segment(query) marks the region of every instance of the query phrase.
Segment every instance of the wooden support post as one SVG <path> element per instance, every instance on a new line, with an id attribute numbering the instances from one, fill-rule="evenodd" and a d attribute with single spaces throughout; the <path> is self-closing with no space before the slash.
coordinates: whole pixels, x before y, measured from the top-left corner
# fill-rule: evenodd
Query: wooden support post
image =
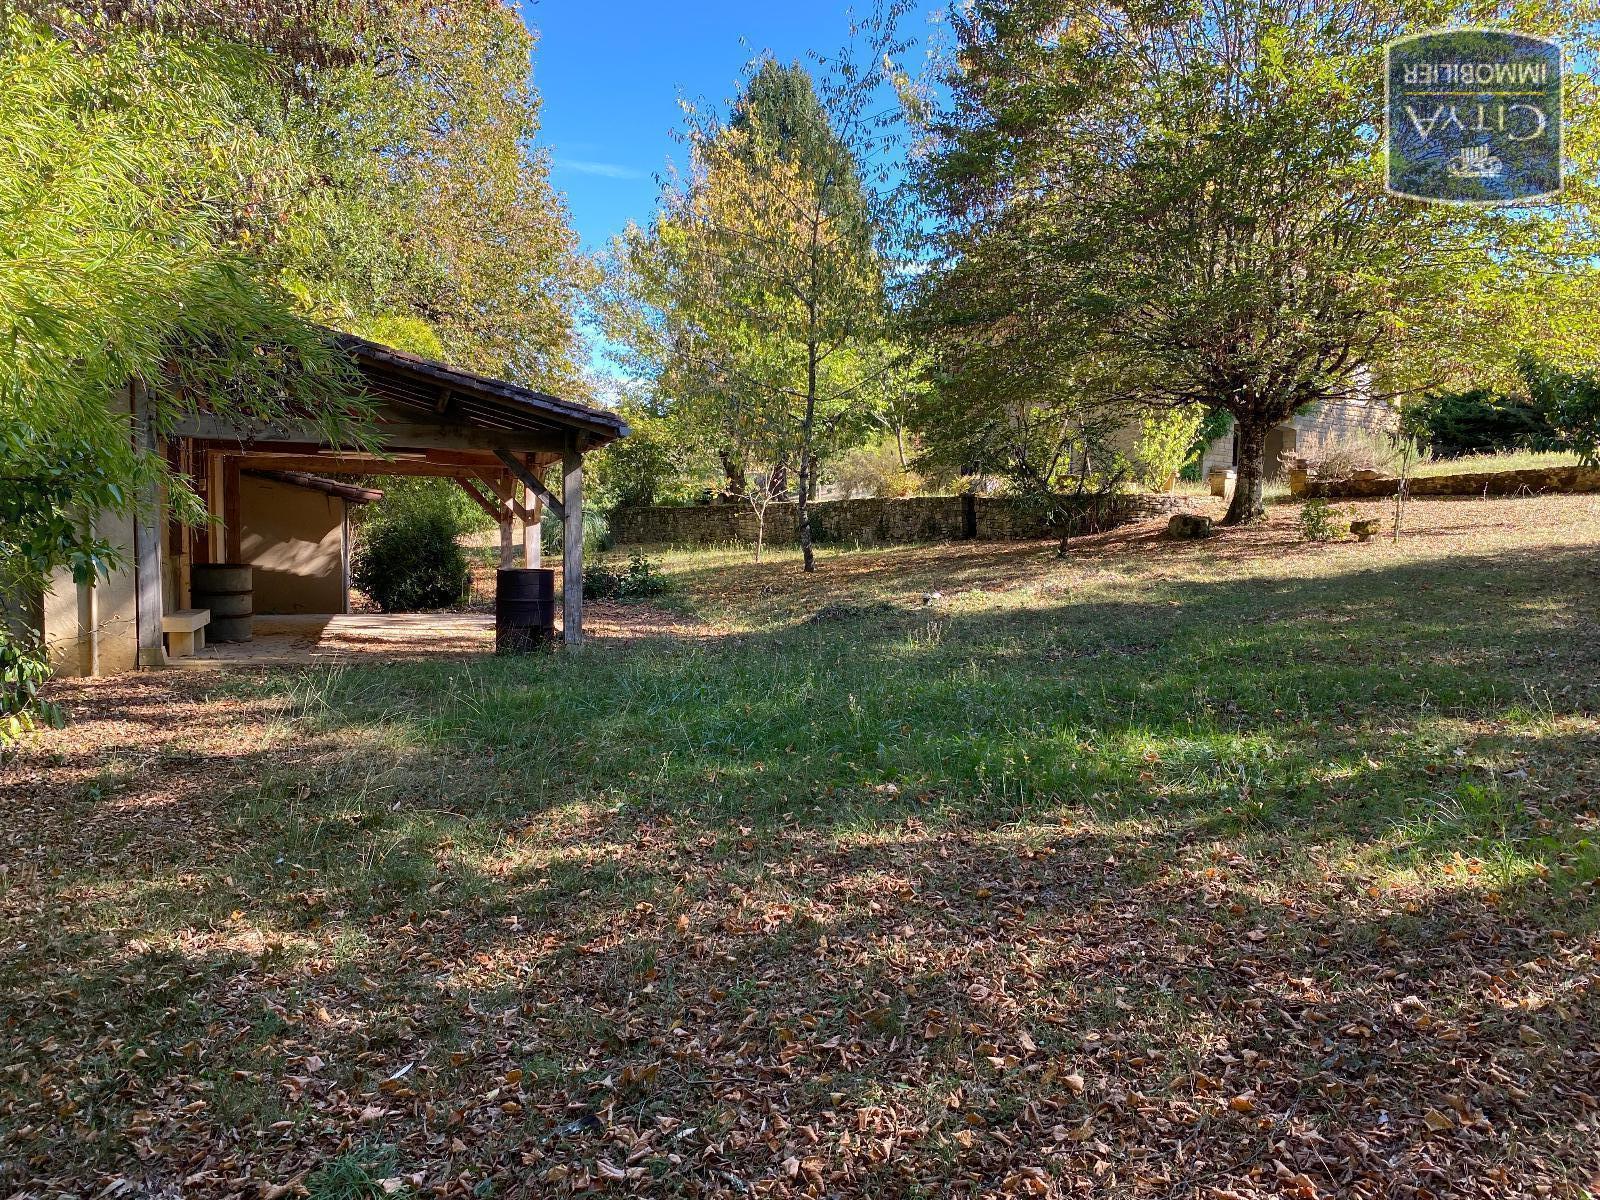
<path id="1" fill-rule="evenodd" d="M 499 566 L 505 570 L 516 566 L 514 531 L 515 484 L 507 474 L 497 481 L 496 491 L 499 502 L 497 506 L 497 518 L 499 525 L 500 545 Z"/>
<path id="2" fill-rule="evenodd" d="M 525 565 L 529 568 L 542 568 L 542 523 L 544 503 L 543 499 L 530 491 L 527 499 L 531 502 L 527 520 L 524 523 L 524 551 Z"/>
<path id="3" fill-rule="evenodd" d="M 561 505 L 564 526 L 563 545 L 563 610 L 564 640 L 567 645 L 576 645 L 582 642 L 583 555 L 582 488 L 582 455 L 575 439 L 568 443 L 563 455 L 563 491 Z"/>
<path id="4" fill-rule="evenodd" d="M 196 561 L 209 564 L 222 561 L 226 558 L 222 530 L 224 518 L 222 503 L 224 488 L 223 455 L 207 447 L 204 457 L 204 465 L 206 484 L 205 498 L 208 521 L 201 533 Z"/>
<path id="5" fill-rule="evenodd" d="M 224 460 L 223 481 L 223 562 L 239 564 L 242 558 L 242 534 L 240 461 L 237 455 L 227 455 Z"/>
<path id="6" fill-rule="evenodd" d="M 167 663 L 163 642 L 161 544 L 164 521 L 162 517 L 163 501 L 158 488 L 152 484 L 140 495 L 134 525 L 137 662 L 140 667 L 164 667 Z M 152 422 L 147 392 L 140 380 L 131 383 L 133 439 L 140 453 L 154 455 L 157 450 L 156 432 Z"/>
<path id="7" fill-rule="evenodd" d="M 192 596 L 192 554 L 193 532 L 191 528 L 173 517 L 168 505 L 169 550 L 173 566 L 173 603 L 176 608 L 189 608 Z M 196 487 L 193 442 L 187 439 L 176 439 L 168 444 L 168 462 L 175 475 L 180 477 L 192 487 Z"/>

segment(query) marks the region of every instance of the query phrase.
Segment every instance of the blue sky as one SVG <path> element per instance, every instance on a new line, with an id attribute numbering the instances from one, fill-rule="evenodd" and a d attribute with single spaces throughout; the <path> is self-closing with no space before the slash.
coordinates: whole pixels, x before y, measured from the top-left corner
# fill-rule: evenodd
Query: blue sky
<path id="1" fill-rule="evenodd" d="M 848 39 L 850 0 L 769 0 L 765 3 L 731 0 L 517 0 L 525 21 L 539 33 L 533 79 L 543 98 L 541 142 L 554 156 L 553 184 L 567 197 L 573 222 L 587 250 L 601 249 L 631 218 L 642 223 L 652 214 L 658 189 L 655 179 L 677 147 L 670 134 L 680 123 L 679 95 L 721 103 L 733 95 L 743 63 L 764 50 L 784 60 L 803 59 L 807 50 L 835 51 Z M 871 0 L 856 0 L 855 11 L 861 12 Z"/>

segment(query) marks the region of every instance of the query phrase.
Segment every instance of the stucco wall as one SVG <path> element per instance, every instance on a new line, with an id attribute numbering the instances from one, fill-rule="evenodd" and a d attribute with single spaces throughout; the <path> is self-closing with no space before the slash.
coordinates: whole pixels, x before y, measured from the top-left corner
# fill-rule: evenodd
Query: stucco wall
<path id="1" fill-rule="evenodd" d="M 95 532 L 115 549 L 122 565 L 91 586 L 78 586 L 67 569 L 53 572 L 42 600 L 43 635 L 52 669 L 62 676 L 104 675 L 134 670 L 138 663 L 137 604 L 133 517 L 101 513 L 94 521 Z"/>
<path id="2" fill-rule="evenodd" d="M 344 500 L 326 493 L 245 474 L 240 477 L 241 560 L 254 565 L 255 613 L 341 613 L 347 611 L 343 553 Z"/>
<path id="3" fill-rule="evenodd" d="M 1061 536 L 1035 507 L 1012 498 L 948 496 L 820 501 L 812 505 L 814 539 L 821 543 L 897 544 L 962 540 L 970 536 L 985 540 L 1030 540 Z M 614 511 L 610 519 L 610 530 L 617 543 L 695 546 L 755 542 L 757 528 L 756 516 L 749 505 L 717 505 L 627 508 Z M 1178 503 L 1173 497 L 1124 495 L 1104 504 L 1098 511 L 1087 507 L 1078 517 L 1074 534 L 1108 527 L 1139 516 L 1172 510 Z M 793 502 L 772 503 L 766 515 L 765 541 L 773 546 L 797 542 L 797 513 Z"/>
<path id="4" fill-rule="evenodd" d="M 94 533 L 108 543 L 121 565 L 91 586 L 79 586 L 66 569 L 52 573 L 39 604 L 33 606 L 52 669 L 61 676 L 103 675 L 136 669 L 138 662 L 138 629 L 133 516 L 101 512 L 92 521 Z M 111 394 L 107 405 L 122 422 L 130 420 L 130 394 L 124 387 Z"/>

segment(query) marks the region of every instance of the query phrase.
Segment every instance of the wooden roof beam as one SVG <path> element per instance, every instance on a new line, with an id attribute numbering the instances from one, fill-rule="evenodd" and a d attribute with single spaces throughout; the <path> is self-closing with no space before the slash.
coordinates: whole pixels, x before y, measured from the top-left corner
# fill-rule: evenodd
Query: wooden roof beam
<path id="1" fill-rule="evenodd" d="M 526 464 L 504 450 L 496 449 L 496 455 L 521 482 L 542 499 L 557 517 L 564 520 L 565 516 L 565 509 L 561 501 L 554 496 L 538 477 Z"/>
<path id="2" fill-rule="evenodd" d="M 362 456 L 342 456 L 334 452 L 318 453 L 314 451 L 279 452 L 275 449 L 241 450 L 236 443 L 203 443 L 201 448 L 237 459 L 248 469 L 298 471 L 319 475 L 374 475 L 450 477 L 465 473 L 485 478 L 503 473 L 503 465 L 489 452 L 429 451 L 426 457 L 388 460 Z M 535 471 L 556 461 L 555 456 L 541 454 L 532 456 Z"/>
<path id="3" fill-rule="evenodd" d="M 463 424 L 422 424 L 380 421 L 371 426 L 381 449 L 394 453 L 435 450 L 464 451 L 501 451 L 562 453 L 567 440 L 553 431 L 495 430 Z M 270 452 L 273 445 L 341 448 L 326 445 L 316 427 L 301 424 L 261 427 L 240 426 L 209 413 L 190 414 L 169 431 L 169 435 L 236 442 L 242 451 L 251 450 Z M 354 452 L 363 452 L 357 447 L 346 447 Z"/>
<path id="4" fill-rule="evenodd" d="M 467 477 L 458 475 L 454 477 L 457 484 L 488 516 L 498 524 L 502 524 L 510 518 L 500 505 L 480 492 L 475 482 Z"/>

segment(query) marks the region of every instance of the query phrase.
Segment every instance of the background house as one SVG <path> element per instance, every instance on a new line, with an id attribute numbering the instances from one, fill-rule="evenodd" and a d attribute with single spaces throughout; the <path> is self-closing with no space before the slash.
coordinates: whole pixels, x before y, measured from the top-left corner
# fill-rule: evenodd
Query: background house
<path id="1" fill-rule="evenodd" d="M 1363 398 L 1345 398 L 1325 401 L 1277 426 L 1268 433 L 1265 450 L 1265 478 L 1274 479 L 1284 475 L 1289 457 L 1302 456 L 1314 460 L 1336 450 L 1365 453 L 1396 427 L 1397 415 L 1392 405 L 1382 400 Z M 1200 478 L 1205 479 L 1213 469 L 1233 469 L 1238 463 L 1237 430 L 1231 428 L 1205 448 L 1200 465 Z"/>

